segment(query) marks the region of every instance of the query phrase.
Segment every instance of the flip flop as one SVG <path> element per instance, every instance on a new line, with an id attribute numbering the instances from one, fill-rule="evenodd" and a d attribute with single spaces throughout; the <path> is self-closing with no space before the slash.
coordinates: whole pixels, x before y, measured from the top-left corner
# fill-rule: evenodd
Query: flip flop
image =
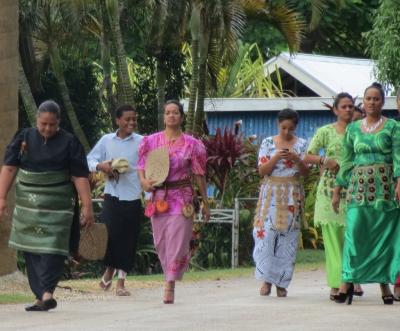
<path id="1" fill-rule="evenodd" d="M 108 280 L 110 281 L 105 281 L 104 276 L 103 276 L 99 284 L 100 288 L 104 290 L 104 291 L 108 291 L 111 287 L 112 283 L 112 279 Z"/>
<path id="2" fill-rule="evenodd" d="M 119 296 L 129 296 L 132 294 L 129 291 L 124 288 L 117 288 L 116 291 L 116 295 Z"/>
<path id="3" fill-rule="evenodd" d="M 100 288 L 104 290 L 104 291 L 108 291 L 111 287 L 113 279 L 116 273 L 116 270 L 114 270 L 113 274 L 110 280 L 108 281 L 107 282 L 104 278 L 104 274 L 99 284 Z"/>

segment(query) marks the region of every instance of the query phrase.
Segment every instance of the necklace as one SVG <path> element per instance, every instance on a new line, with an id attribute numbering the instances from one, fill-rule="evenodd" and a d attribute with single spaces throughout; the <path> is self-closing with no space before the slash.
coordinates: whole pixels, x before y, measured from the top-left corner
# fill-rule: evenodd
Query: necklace
<path id="1" fill-rule="evenodd" d="M 381 116 L 380 119 L 374 124 L 370 126 L 368 126 L 366 118 L 365 117 L 362 121 L 362 123 L 364 130 L 368 133 L 370 133 L 376 130 L 381 124 L 383 120 Z"/>

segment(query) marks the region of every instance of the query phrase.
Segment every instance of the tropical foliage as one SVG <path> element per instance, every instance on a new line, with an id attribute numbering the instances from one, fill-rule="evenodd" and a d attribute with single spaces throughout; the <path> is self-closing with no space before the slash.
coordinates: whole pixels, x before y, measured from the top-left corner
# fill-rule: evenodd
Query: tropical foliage
<path id="1" fill-rule="evenodd" d="M 232 207 L 235 197 L 254 198 L 260 180 L 256 172 L 256 146 L 232 131 L 217 131 L 215 135 L 208 137 L 203 133 L 204 111 L 204 98 L 209 97 L 278 97 L 291 95 L 290 91 L 283 91 L 279 78 L 273 80 L 264 72 L 263 63 L 271 56 L 282 50 L 316 52 L 335 55 L 364 56 L 368 41 L 368 53 L 378 60 L 379 78 L 392 84 L 399 85 L 398 38 L 398 1 L 320 0 L 298 1 L 286 0 L 100 0 L 19 0 L 19 37 L 7 40 L 19 40 L 19 55 L 13 61 L 19 64 L 19 126 L 34 125 L 36 108 L 41 101 L 51 98 L 63 105 L 62 125 L 76 134 L 87 151 L 102 134 L 115 128 L 112 121 L 117 106 L 123 103 L 134 103 L 138 111 L 140 132 L 149 133 L 162 128 L 162 105 L 166 99 L 180 99 L 185 96 L 189 101 L 186 131 L 202 137 L 209 151 L 209 180 L 215 187 L 215 198 L 221 206 Z M 230 230 L 223 226 L 200 229 L 204 240 L 200 240 L 194 263 L 201 267 L 230 264 Z M 243 264 L 248 258 L 251 245 L 251 223 L 254 200 L 242 202 L 240 216 L 240 259 Z M 148 220 L 146 219 L 137 267 L 143 272 L 159 270 L 152 246 Z M 320 233 L 312 226 L 312 208 L 314 197 L 314 183 L 310 178 L 306 202 L 306 217 L 310 226 L 303 231 L 302 242 L 305 247 L 321 247 Z M 10 123 L 0 132 L 14 131 L 12 116 L 5 112 Z M 5 5 L 16 1 L 5 0 L 0 3 L 0 13 L 11 9 Z M 101 187 L 93 192 L 100 194 Z M 0 253 L 7 254 L 4 248 Z"/>
<path id="2" fill-rule="evenodd" d="M 375 21 L 372 29 L 366 36 L 368 43 L 368 50 L 372 57 L 377 60 L 377 71 L 379 79 L 384 82 L 394 85 L 396 87 L 400 87 L 400 64 L 399 60 L 400 54 L 400 37 L 399 33 L 400 29 L 400 1 L 392 0 L 382 1 L 380 6 L 375 15 Z"/>

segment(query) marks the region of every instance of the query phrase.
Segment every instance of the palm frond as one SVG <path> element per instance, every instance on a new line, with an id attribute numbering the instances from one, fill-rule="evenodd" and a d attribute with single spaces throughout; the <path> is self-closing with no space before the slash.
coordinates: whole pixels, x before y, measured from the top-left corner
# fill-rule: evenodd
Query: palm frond
<path id="1" fill-rule="evenodd" d="M 288 44 L 291 53 L 295 52 L 299 49 L 301 41 L 303 37 L 306 25 L 305 22 L 299 13 L 284 4 L 280 4 L 269 9 L 265 9 L 264 12 L 267 16 L 277 27 L 281 32 L 285 38 Z"/>

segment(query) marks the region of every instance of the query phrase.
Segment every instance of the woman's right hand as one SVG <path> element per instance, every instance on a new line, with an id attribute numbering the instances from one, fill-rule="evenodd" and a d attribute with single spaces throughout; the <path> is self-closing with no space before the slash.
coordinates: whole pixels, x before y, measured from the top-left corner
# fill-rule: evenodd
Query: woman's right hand
<path id="1" fill-rule="evenodd" d="M 154 180 L 146 179 L 142 179 L 141 182 L 142 189 L 146 192 L 151 192 L 155 190 L 156 189 L 152 186 L 157 182 Z"/>
<path id="2" fill-rule="evenodd" d="M 331 172 L 335 174 L 338 172 L 339 168 L 340 168 L 338 163 L 334 160 L 332 159 L 328 159 L 325 165 L 325 168 L 329 169 L 330 171 Z"/>
<path id="3" fill-rule="evenodd" d="M 275 153 L 273 157 L 277 159 L 278 160 L 285 159 L 288 155 L 288 151 L 286 150 L 281 150 L 283 149 L 279 150 Z"/>
<path id="4" fill-rule="evenodd" d="M 7 215 L 8 214 L 7 209 L 7 203 L 6 199 L 2 198 L 0 200 L 0 221 L 2 220 L 3 216 Z"/>
<path id="5" fill-rule="evenodd" d="M 337 214 L 339 213 L 340 199 L 340 188 L 336 187 L 333 191 L 332 200 L 332 207 L 335 213 Z"/>

